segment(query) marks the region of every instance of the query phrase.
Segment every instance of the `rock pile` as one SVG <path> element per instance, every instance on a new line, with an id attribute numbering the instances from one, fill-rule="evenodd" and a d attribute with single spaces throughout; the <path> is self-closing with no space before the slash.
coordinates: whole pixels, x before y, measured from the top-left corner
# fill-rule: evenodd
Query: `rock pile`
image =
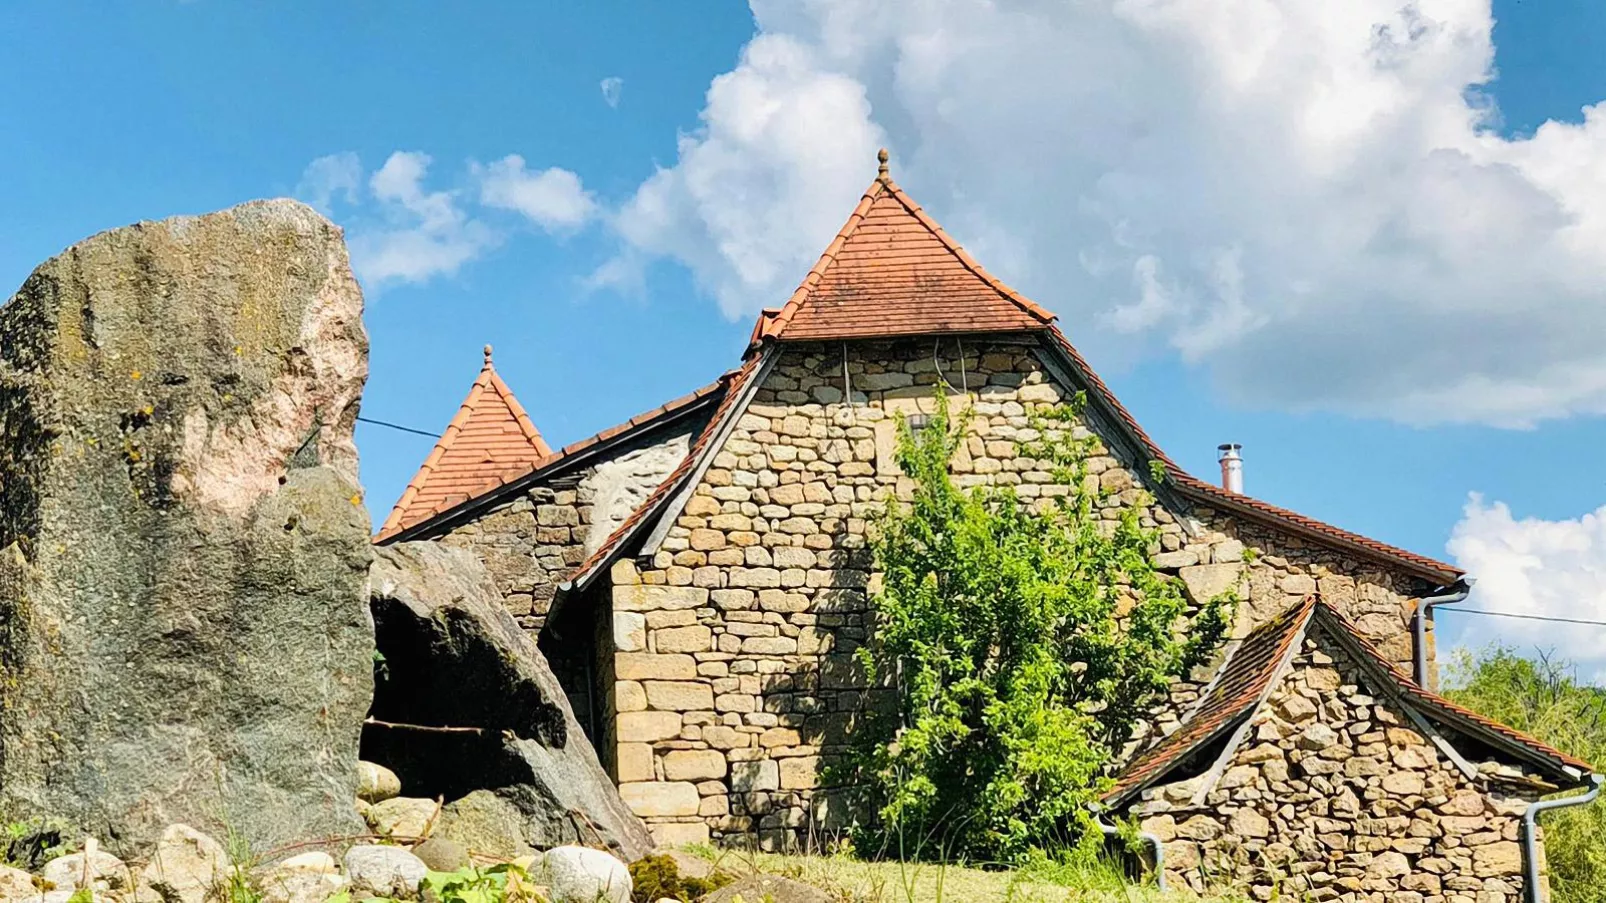
<path id="1" fill-rule="evenodd" d="M 250 893 L 265 903 L 322 903 L 335 893 L 348 892 L 355 898 L 378 897 L 415 901 L 425 894 L 424 882 L 430 871 L 456 871 L 469 865 L 465 862 L 446 870 L 431 865 L 415 851 L 398 845 L 360 844 L 347 849 L 339 862 L 327 851 L 304 852 L 261 865 L 233 862 L 218 841 L 186 825 L 167 826 L 147 863 L 132 865 L 105 851 L 92 839 L 87 840 L 83 850 L 50 859 L 36 877 L 18 868 L 0 866 L 0 901 L 7 903 L 61 903 L 86 890 L 105 903 L 211 903 Z M 570 845 L 513 863 L 535 891 L 552 903 L 629 903 L 633 885 L 627 867 L 610 853 Z"/>

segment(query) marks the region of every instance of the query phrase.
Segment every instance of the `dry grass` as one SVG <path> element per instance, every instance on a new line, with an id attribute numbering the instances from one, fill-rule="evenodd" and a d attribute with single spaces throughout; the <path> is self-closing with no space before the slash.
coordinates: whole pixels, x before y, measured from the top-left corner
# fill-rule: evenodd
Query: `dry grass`
<path id="1" fill-rule="evenodd" d="M 1188 893 L 1168 892 L 1163 894 L 1150 887 L 1130 885 L 1111 868 L 1072 870 L 1059 869 L 1034 873 L 1006 870 L 991 870 L 924 863 L 870 862 L 843 856 L 784 855 L 698 848 L 692 851 L 732 873 L 764 872 L 789 877 L 825 890 L 847 903 L 1172 903 L 1231 903 L 1238 898 L 1223 897 L 1199 898 Z"/>

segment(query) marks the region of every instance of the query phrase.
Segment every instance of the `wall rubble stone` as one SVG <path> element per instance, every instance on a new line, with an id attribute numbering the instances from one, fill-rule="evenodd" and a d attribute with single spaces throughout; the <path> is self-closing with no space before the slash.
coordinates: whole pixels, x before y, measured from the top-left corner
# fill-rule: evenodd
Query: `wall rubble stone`
<path id="1" fill-rule="evenodd" d="M 1018 453 L 1017 442 L 1031 438 L 1029 418 L 1071 395 L 1026 343 L 966 341 L 962 361 L 954 343 L 907 342 L 788 347 L 725 439 L 655 555 L 615 565 L 603 601 L 613 609 L 617 762 L 637 780 L 668 782 L 667 757 L 685 751 L 722 753 L 728 773 L 686 784 L 700 795 L 697 811 L 642 813 L 658 833 L 735 842 L 754 836 L 768 849 L 817 842 L 839 826 L 829 792 L 818 790 L 820 766 L 839 752 L 869 689 L 853 653 L 867 638 L 875 576 L 866 536 L 872 517 L 889 492 L 906 498 L 912 487 L 893 462 L 897 415 L 930 414 L 938 380 L 948 380 L 951 408 L 972 410 L 972 429 L 952 466 L 960 485 L 1012 485 L 1027 500 L 1065 493 L 1037 463 Z M 1158 564 L 1200 597 L 1231 588 L 1243 599 L 1232 634 L 1237 639 L 1317 588 L 1399 663 L 1409 662 L 1408 599 L 1425 591 L 1421 581 L 1210 509 L 1172 510 L 1155 501 L 1142 509 L 1141 525 L 1159 532 Z M 1121 459 L 1112 442 L 1101 442 L 1089 463 L 1090 478 L 1108 493 L 1102 515 L 1112 520 L 1148 496 L 1133 462 Z M 1198 682 L 1178 686 L 1170 707 L 1133 742 L 1176 728 L 1178 711 L 1198 697 Z"/>
<path id="2" fill-rule="evenodd" d="M 1232 887 L 1255 898 L 1340 899 L 1378 903 L 1500 903 L 1522 899 L 1520 820 L 1535 791 L 1520 786 L 1525 776 L 1517 767 L 1490 761 L 1480 765 L 1478 778 L 1468 779 L 1411 721 L 1367 685 L 1357 665 L 1332 644 L 1308 635 L 1289 672 L 1273 691 L 1213 788 L 1198 799 L 1203 774 L 1148 789 L 1128 811 L 1164 843 L 1170 881 L 1200 891 Z"/>

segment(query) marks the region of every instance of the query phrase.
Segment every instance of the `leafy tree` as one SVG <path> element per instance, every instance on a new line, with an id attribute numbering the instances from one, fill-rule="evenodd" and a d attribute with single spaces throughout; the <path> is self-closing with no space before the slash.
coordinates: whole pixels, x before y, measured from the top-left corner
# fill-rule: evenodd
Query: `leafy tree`
<path id="1" fill-rule="evenodd" d="M 1494 644 L 1475 656 L 1463 650 L 1451 661 L 1447 697 L 1595 765 L 1606 762 L 1606 689 L 1578 682 L 1573 665 L 1542 653 L 1531 659 L 1520 656 L 1510 647 Z M 1542 816 L 1546 855 L 1555 903 L 1606 903 L 1606 845 L 1600 841 L 1606 834 L 1606 806 L 1598 802 L 1591 805 L 1565 809 Z"/>
<path id="2" fill-rule="evenodd" d="M 1107 766 L 1131 735 L 1135 723 L 1166 691 L 1171 682 L 1204 660 L 1223 634 L 1230 597 L 1217 598 L 1191 612 L 1177 583 L 1155 572 L 1148 556 L 1158 537 L 1141 527 L 1136 506 L 1111 512 L 1086 464 L 1098 441 L 1078 428 L 1084 397 L 1040 415 L 1019 438 L 1017 452 L 1050 473 L 1063 494 L 1027 501 L 1009 486 L 960 489 L 950 475 L 950 461 L 965 439 L 968 414 L 951 419 L 945 394 L 937 392 L 937 414 L 918 432 L 899 419 L 897 462 L 914 487 L 906 503 L 890 498 L 878 517 L 873 547 L 883 586 L 875 595 L 872 640 L 858 653 L 883 696 L 854 734 L 854 749 L 839 777 L 862 793 L 871 817 L 854 838 L 858 850 L 948 856 L 992 862 L 1093 852 L 1100 839 L 1088 807 L 1108 785 Z"/>

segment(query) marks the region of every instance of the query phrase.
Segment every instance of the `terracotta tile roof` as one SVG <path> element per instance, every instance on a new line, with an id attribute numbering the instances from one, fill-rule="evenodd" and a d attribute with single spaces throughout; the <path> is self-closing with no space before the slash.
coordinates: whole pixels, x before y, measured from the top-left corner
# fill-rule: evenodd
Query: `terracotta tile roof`
<path id="1" fill-rule="evenodd" d="M 1509 727 L 1456 704 L 1418 685 L 1360 634 L 1354 625 L 1340 612 L 1312 595 L 1252 632 L 1233 654 L 1196 708 L 1187 716 L 1179 729 L 1137 757 L 1124 769 L 1103 799 L 1107 805 L 1117 805 L 1159 780 L 1197 751 L 1242 722 L 1269 693 L 1280 663 L 1313 618 L 1342 646 L 1362 660 L 1362 665 L 1394 686 L 1400 694 L 1432 719 L 1475 737 L 1492 735 L 1505 740 L 1515 753 L 1554 773 L 1563 765 L 1591 774 L 1593 766 Z"/>
<path id="2" fill-rule="evenodd" d="M 401 530 L 505 480 L 508 474 L 527 470 L 552 453 L 531 420 L 494 368 L 490 345 L 484 348 L 484 363 L 465 400 L 381 527 L 381 538 Z"/>
<path id="3" fill-rule="evenodd" d="M 711 453 L 710 444 L 713 436 L 719 432 L 721 424 L 730 416 L 736 400 L 758 367 L 761 358 L 755 357 L 745 362 L 743 366 L 726 374 L 724 395 L 709 421 L 691 445 L 685 458 L 643 501 L 590 556 L 573 571 L 565 582 L 565 588 L 585 584 L 598 571 L 609 564 L 626 541 L 651 522 L 652 518 L 675 493 L 706 453 Z"/>
<path id="4" fill-rule="evenodd" d="M 829 340 L 985 332 L 1013 332 L 1043 329 L 1055 315 L 1010 289 L 980 266 L 887 175 L 883 150 L 881 172 L 823 254 L 782 309 L 764 311 L 755 327 L 750 352 L 766 340 Z"/>
<path id="5" fill-rule="evenodd" d="M 1299 534 L 1331 546 L 1336 544 L 1365 557 L 1402 567 L 1424 578 L 1443 584 L 1452 583 L 1464 575 L 1464 571 L 1452 565 L 1381 542 L 1245 495 L 1233 493 L 1190 474 L 1173 461 L 1148 435 L 1056 325 L 1051 326 L 1047 333 L 1050 343 L 1068 357 L 1125 428 L 1144 448 L 1149 455 L 1165 466 L 1169 483 L 1179 491 L 1205 504 L 1228 509 L 1272 526 Z"/>
<path id="6" fill-rule="evenodd" d="M 553 470 L 580 455 L 611 443 L 627 440 L 630 436 L 654 426 L 673 416 L 685 413 L 724 389 L 731 375 L 727 373 L 716 381 L 633 417 L 622 423 L 548 453 L 531 463 L 521 457 L 507 462 L 504 468 L 487 468 L 487 478 L 465 497 L 460 495 L 444 499 L 432 509 L 416 508 L 405 520 L 397 521 L 394 511 L 374 541 L 378 545 L 396 539 L 402 533 L 424 527 L 439 518 L 450 516 L 469 503 L 480 503 Z"/>
<path id="7" fill-rule="evenodd" d="M 1205 746 L 1234 727 L 1255 708 L 1269 691 L 1271 682 L 1298 637 L 1316 603 L 1315 595 L 1310 597 L 1252 631 L 1224 665 L 1202 699 L 1177 730 L 1134 759 L 1122 772 L 1104 798 L 1108 802 L 1118 801 L 1156 782 L 1187 759 L 1191 753 Z"/>

